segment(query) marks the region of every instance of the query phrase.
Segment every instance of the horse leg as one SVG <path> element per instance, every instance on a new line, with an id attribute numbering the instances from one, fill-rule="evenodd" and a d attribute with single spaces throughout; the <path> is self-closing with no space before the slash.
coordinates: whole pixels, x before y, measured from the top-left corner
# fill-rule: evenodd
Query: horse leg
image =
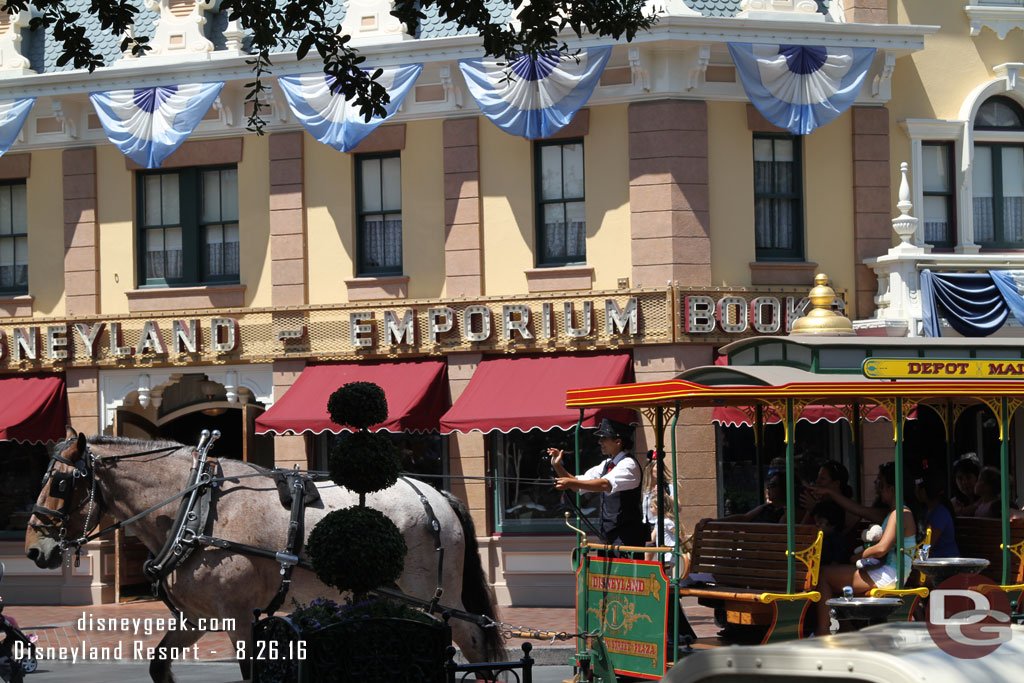
<path id="1" fill-rule="evenodd" d="M 167 654 L 171 648 L 187 648 L 194 644 L 204 635 L 206 631 L 194 630 L 176 630 L 167 632 L 161 640 L 154 657 L 150 664 L 149 670 L 151 678 L 154 683 L 174 683 L 174 678 L 171 671 L 171 661 Z"/>
<path id="2" fill-rule="evenodd" d="M 232 642 L 236 647 L 240 643 L 245 643 L 245 648 L 243 652 L 247 655 L 238 659 L 242 680 L 247 681 L 251 679 L 251 660 L 249 659 L 253 654 L 252 650 L 253 646 L 251 625 L 244 628 L 237 628 L 228 632 Z M 244 619 L 235 621 L 236 624 L 242 624 L 246 623 Z"/>

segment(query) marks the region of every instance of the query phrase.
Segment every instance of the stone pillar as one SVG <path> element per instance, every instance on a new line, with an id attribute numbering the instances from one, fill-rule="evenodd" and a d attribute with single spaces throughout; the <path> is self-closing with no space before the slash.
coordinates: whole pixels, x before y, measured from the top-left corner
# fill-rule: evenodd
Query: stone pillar
<path id="1" fill-rule="evenodd" d="M 888 0 L 844 0 L 844 9 L 846 21 L 850 23 L 879 24 L 889 24 L 888 11 Z"/>
<path id="2" fill-rule="evenodd" d="M 302 305 L 308 302 L 307 292 L 306 235 L 303 189 L 303 133 L 299 132 L 271 134 L 269 142 L 270 168 L 270 181 L 269 216 L 271 247 L 272 306 Z"/>
<path id="3" fill-rule="evenodd" d="M 485 436 L 478 433 L 466 434 L 455 433 L 449 436 L 448 442 L 450 474 L 454 477 L 451 481 L 451 493 L 466 503 L 470 511 L 478 536 L 488 535 L 492 529 L 492 501 L 488 495 L 488 490 L 483 480 L 471 480 L 457 478 L 461 476 L 483 477 L 487 474 L 485 451 Z M 453 405 L 467 386 L 474 372 L 482 359 L 482 353 L 454 353 L 448 355 L 448 372 L 451 400 Z"/>
<path id="4" fill-rule="evenodd" d="M 715 427 L 711 422 L 712 408 L 687 408 L 682 411 L 676 426 L 677 466 L 680 520 L 687 533 L 691 533 L 694 526 L 701 518 L 717 516 L 717 476 Z M 713 345 L 682 344 L 673 346 L 643 346 L 634 348 L 634 369 L 637 383 L 670 379 L 688 368 L 713 364 Z M 655 446 L 654 427 L 645 424 L 642 436 L 638 435 L 635 454 L 642 455 Z M 671 420 L 665 420 L 665 451 L 671 452 Z M 671 478 L 671 470 L 667 469 L 666 474 Z M 671 463 L 666 461 L 666 467 L 670 469 Z"/>
<path id="5" fill-rule="evenodd" d="M 855 301 L 855 317 L 862 319 L 871 317 L 874 312 L 874 297 L 877 291 L 877 279 L 872 270 L 862 263 L 864 259 L 885 255 L 892 244 L 891 201 L 889 155 L 889 110 L 879 107 L 855 107 L 852 111 L 854 174 Z"/>
<path id="6" fill-rule="evenodd" d="M 629 104 L 629 131 L 632 286 L 662 287 L 670 280 L 685 285 L 711 285 L 710 230 L 708 176 L 708 133 L 706 104 L 701 101 L 664 100 Z"/>
<path id="7" fill-rule="evenodd" d="M 445 209 L 445 289 L 447 297 L 471 297 L 484 295 L 481 225 L 481 199 L 480 192 L 478 118 L 447 119 L 443 125 Z"/>
<path id="8" fill-rule="evenodd" d="M 95 147 L 64 150 L 62 154 L 65 251 L 64 273 L 67 316 L 99 314 L 99 270 L 96 175 Z"/>
<path id="9" fill-rule="evenodd" d="M 274 436 L 274 459 L 276 467 L 290 469 L 297 463 L 302 470 L 311 467 L 307 453 L 306 438 L 303 434 L 295 436 Z M 305 361 L 298 359 L 286 359 L 273 361 L 273 385 L 275 402 L 281 399 L 285 393 L 294 383 L 305 367 Z"/>
<path id="10" fill-rule="evenodd" d="M 100 434 L 103 427 L 100 423 L 100 418 L 98 384 L 98 368 L 86 368 L 68 367 L 65 371 L 70 421 L 73 428 L 88 435 Z"/>

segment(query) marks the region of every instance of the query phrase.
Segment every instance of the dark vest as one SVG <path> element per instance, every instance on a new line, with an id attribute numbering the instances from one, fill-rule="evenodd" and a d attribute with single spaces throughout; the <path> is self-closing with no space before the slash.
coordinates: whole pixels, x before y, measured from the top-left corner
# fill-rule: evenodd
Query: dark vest
<path id="1" fill-rule="evenodd" d="M 600 531 L 605 540 L 610 543 L 620 540 L 625 545 L 643 545 L 646 535 L 646 528 L 642 520 L 641 505 L 641 487 L 637 487 L 615 493 L 601 493 L 601 506 Z M 627 453 L 625 457 L 637 461 L 632 454 Z"/>

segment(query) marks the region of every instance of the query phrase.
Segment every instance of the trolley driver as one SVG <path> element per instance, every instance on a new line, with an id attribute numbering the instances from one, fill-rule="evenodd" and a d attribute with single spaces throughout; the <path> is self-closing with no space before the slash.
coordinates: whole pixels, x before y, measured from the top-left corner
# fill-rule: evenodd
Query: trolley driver
<path id="1" fill-rule="evenodd" d="M 587 470 L 584 474 L 574 477 L 562 465 L 563 451 L 552 447 L 547 450 L 556 474 L 555 487 L 559 490 L 599 492 L 601 501 L 600 532 L 606 543 L 614 545 L 643 546 L 647 538 L 647 530 L 642 518 L 640 485 L 642 469 L 628 449 L 632 446 L 627 425 L 604 418 L 596 433 L 602 453 L 606 459 L 600 464 Z"/>

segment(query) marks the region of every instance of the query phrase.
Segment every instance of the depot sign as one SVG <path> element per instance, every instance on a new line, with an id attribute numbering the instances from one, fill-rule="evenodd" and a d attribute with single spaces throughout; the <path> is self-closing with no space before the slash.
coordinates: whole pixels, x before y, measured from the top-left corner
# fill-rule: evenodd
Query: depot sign
<path id="1" fill-rule="evenodd" d="M 1013 379 L 1024 376 L 1024 362 L 1016 360 L 906 359 L 869 358 L 864 361 L 862 370 L 865 377 L 873 379 Z"/>

